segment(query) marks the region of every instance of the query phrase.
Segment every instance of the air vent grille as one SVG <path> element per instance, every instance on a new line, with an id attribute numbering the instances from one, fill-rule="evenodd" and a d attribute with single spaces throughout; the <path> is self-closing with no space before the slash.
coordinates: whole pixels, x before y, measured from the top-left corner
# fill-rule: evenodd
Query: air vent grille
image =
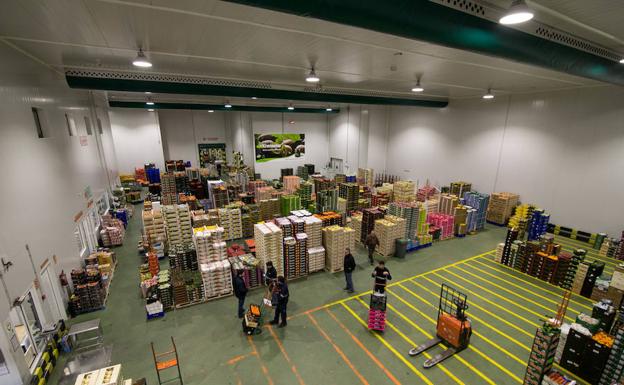
<path id="1" fill-rule="evenodd" d="M 460 10 L 464 12 L 479 16 L 486 16 L 486 8 L 482 5 L 474 1 L 466 0 L 433 0 L 434 2 L 453 8 Z"/>
<path id="2" fill-rule="evenodd" d="M 332 87 L 306 87 L 302 90 L 305 92 L 316 93 L 324 93 L 344 95 L 370 96 L 383 97 L 397 97 L 404 98 L 410 94 L 398 92 L 395 93 L 391 92 L 384 92 L 371 90 L 353 89 L 348 89 Z"/>
<path id="3" fill-rule="evenodd" d="M 238 80 L 236 79 L 217 79 L 165 74 L 135 73 L 125 72 L 105 71 L 83 70 L 70 69 L 66 71 L 66 76 L 87 77 L 128 80 L 149 81 L 171 82 L 192 84 L 237 87 L 243 87 L 267 89 L 272 89 L 271 84 L 267 82 Z"/>
<path id="4" fill-rule="evenodd" d="M 584 40 L 572 36 L 566 33 L 544 27 L 539 27 L 535 30 L 535 34 L 549 40 L 583 50 L 593 54 L 602 56 L 614 60 L 619 60 L 618 56 L 609 50 L 595 45 Z"/>

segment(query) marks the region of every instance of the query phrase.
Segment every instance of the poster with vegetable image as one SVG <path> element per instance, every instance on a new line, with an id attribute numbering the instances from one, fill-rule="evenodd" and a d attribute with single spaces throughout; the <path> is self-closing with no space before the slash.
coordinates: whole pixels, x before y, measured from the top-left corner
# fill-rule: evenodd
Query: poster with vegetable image
<path id="1" fill-rule="evenodd" d="M 285 133 L 281 134 L 255 134 L 255 146 L 256 162 L 261 163 L 280 159 L 284 160 L 293 159 L 303 159 L 305 152 L 305 134 L 300 134 Z"/>

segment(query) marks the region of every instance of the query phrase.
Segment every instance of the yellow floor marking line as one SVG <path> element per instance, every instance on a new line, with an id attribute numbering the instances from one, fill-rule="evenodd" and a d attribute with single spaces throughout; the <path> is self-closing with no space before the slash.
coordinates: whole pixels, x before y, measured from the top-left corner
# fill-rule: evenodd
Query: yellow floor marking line
<path id="1" fill-rule="evenodd" d="M 499 309 L 521 320 L 534 327 L 539 327 L 538 323 L 530 320 L 518 314 L 513 311 L 502 306 L 488 299 L 477 294 L 473 291 L 450 279 L 446 277 L 436 274 L 443 282 L 447 281 L 453 284 L 474 296 L 481 299 L 486 302 Z M 432 282 L 434 282 L 426 277 L 424 278 Z"/>
<path id="2" fill-rule="evenodd" d="M 490 363 L 498 368 L 503 372 L 520 383 L 524 382 L 518 377 L 502 366 L 497 362 L 493 360 L 485 354 L 478 349 L 473 346 L 474 345 L 469 345 L 468 348 L 469 349 L 477 354 Z M 436 321 L 429 317 L 426 317 L 429 321 L 435 325 L 437 325 Z M 359 300 L 365 306 L 367 305 L 363 301 Z M 475 367 L 474 369 L 475 371 L 480 373 Z M 522 362 L 523 366 L 526 363 Z M 398 312 L 397 310 L 397 314 L 401 314 Z M 453 356 L 458 358 L 458 356 Z M 385 322 L 388 323 L 388 321 Z M 416 344 L 413 345 L 416 346 Z"/>
<path id="3" fill-rule="evenodd" d="M 382 337 L 378 334 L 373 332 L 372 334 L 401 361 L 414 373 L 425 383 L 429 385 L 433 385 L 433 383 L 425 376 L 405 358 L 405 355 L 400 353 L 390 344 Z M 341 305 L 358 321 L 366 328 L 368 327 L 366 323 L 345 303 L 343 302 L 339 305 Z"/>
<path id="4" fill-rule="evenodd" d="M 476 283 L 472 282 L 465 278 L 451 271 L 447 270 L 446 273 L 454 276 L 481 290 L 490 294 L 497 298 L 507 302 L 514 305 L 523 310 L 539 318 L 546 318 L 549 316 L 546 314 L 541 314 L 526 307 L 517 302 L 514 301 L 504 296 L 498 294 Z M 556 312 L 556 309 L 553 309 L 553 312 Z M 574 320 L 571 321 L 574 322 Z"/>
<path id="5" fill-rule="evenodd" d="M 552 301 L 555 305 L 554 309 L 545 306 L 539 303 L 528 298 L 523 297 L 520 295 L 510 290 L 483 278 L 464 269 L 458 266 L 453 267 L 459 270 L 474 277 L 491 285 L 503 291 L 521 299 L 522 300 L 532 304 L 547 311 L 552 311 L 556 312 L 557 306 L 558 305 L 556 302 Z M 572 322 L 575 320 L 570 317 L 566 316 L 566 318 Z M 447 271 L 452 274 L 448 269 Z"/>
<path id="6" fill-rule="evenodd" d="M 525 365 L 526 361 L 519 358 L 504 348 L 490 340 L 474 330 L 473 329 L 473 334 L 481 339 L 482 339 L 497 349 L 508 355 L 511 358 L 523 365 Z M 402 302 L 412 309 L 420 314 L 424 317 L 433 322 L 435 322 L 433 319 L 427 316 L 422 312 L 416 308 L 397 294 L 393 292 L 387 291 L 391 294 L 397 298 Z M 468 317 L 476 320 L 476 318 L 471 315 L 472 316 Z M 400 316 L 403 315 L 399 312 L 395 310 Z M 389 307 L 392 305 L 388 305 Z"/>
<path id="7" fill-rule="evenodd" d="M 526 350 L 530 352 L 530 348 L 526 345 L 505 333 L 494 327 L 482 319 L 475 316 L 471 313 L 471 318 L 480 322 L 491 329 L 495 332 L 508 339 L 512 342 Z M 525 330 L 494 314 L 483 308 L 478 305 L 471 303 L 470 305 L 480 310 L 496 319 L 532 339 L 534 336 Z M 416 297 L 425 303 L 427 303 L 435 307 L 435 306 L 415 293 L 402 285 L 400 287 L 412 295 Z M 439 296 L 439 293 L 435 293 L 427 288 L 423 285 L 416 281 L 412 281 L 412 285 L 413 284 L 428 292 L 434 296 Z M 438 284 L 434 282 L 434 284 Z"/>
<path id="8" fill-rule="evenodd" d="M 450 264 L 410 277 L 391 283 L 387 287 L 395 286 L 401 283 L 409 281 L 412 279 L 424 276 L 428 274 L 434 273 L 456 265 L 482 257 L 491 253 L 495 252 L 495 250 L 491 250 Z M 349 297 L 339 300 L 332 302 L 322 306 L 322 308 L 327 308 L 333 306 L 355 299 L 359 298 L 363 296 L 371 294 L 373 292 L 370 290 L 365 292 Z"/>
<path id="9" fill-rule="evenodd" d="M 559 293 L 553 291 L 542 287 L 520 277 L 514 275 L 504 270 L 511 270 L 517 273 L 531 278 L 535 278 L 528 275 L 519 271 L 513 269 L 505 265 L 499 264 L 503 269 L 499 269 L 490 265 L 485 263 L 478 260 L 473 261 L 484 266 L 489 269 L 502 273 L 514 279 L 527 284 L 528 285 L 544 291 L 559 297 L 563 297 L 564 289 L 544 281 L 538 280 L 542 283 L 546 283 L 550 287 L 556 288 L 562 291 Z M 570 302 L 587 309 L 590 310 L 593 308 L 587 304 L 582 303 L 571 299 Z M 586 298 L 581 296 L 582 299 L 590 300 Z M 470 265 L 471 267 L 475 266 Z"/>
<path id="10" fill-rule="evenodd" d="M 405 341 L 412 346 L 416 346 L 417 344 L 403 333 L 392 323 L 386 320 L 386 324 L 395 332 Z M 441 364 L 438 364 L 441 370 L 458 384 L 466 385 L 449 371 Z M 363 301 L 359 298 L 356 300 L 363 305 L 367 309 L 370 307 Z M 427 335 L 427 333 L 416 325 L 416 328 L 424 334 Z M 432 358 L 428 353 L 424 353 L 427 358 Z M 391 305 L 388 304 L 388 307 L 392 308 Z M 495 382 L 490 384 L 495 385 Z M 428 338 L 431 338 L 430 334 Z"/>

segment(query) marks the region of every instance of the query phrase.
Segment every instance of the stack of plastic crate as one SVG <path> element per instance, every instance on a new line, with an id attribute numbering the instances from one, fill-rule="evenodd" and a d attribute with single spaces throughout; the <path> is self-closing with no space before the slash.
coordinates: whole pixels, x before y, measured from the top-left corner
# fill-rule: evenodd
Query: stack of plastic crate
<path id="1" fill-rule="evenodd" d="M 373 292 L 371 295 L 369 308 L 368 321 L 368 327 L 370 330 L 383 331 L 385 330 L 386 312 L 386 303 L 387 299 L 386 295 L 381 293 Z"/>
<path id="2" fill-rule="evenodd" d="M 393 190 L 393 198 L 395 202 L 407 202 L 407 203 L 415 201 L 416 197 L 415 196 L 415 184 L 411 181 L 406 180 L 404 181 L 398 181 L 394 183 Z"/>
<path id="3" fill-rule="evenodd" d="M 243 235 L 242 228 L 241 211 L 239 207 L 235 206 L 229 206 L 225 208 L 219 209 L 219 219 L 221 227 L 223 227 L 224 231 L 224 240 L 230 240 L 242 238 Z"/>

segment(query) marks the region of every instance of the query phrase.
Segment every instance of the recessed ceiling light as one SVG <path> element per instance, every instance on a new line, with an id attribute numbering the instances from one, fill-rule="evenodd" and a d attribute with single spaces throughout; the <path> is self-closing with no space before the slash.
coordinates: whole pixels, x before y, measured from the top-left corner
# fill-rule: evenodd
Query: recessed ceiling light
<path id="1" fill-rule="evenodd" d="M 534 13 L 527 5 L 524 0 L 513 0 L 511 5 L 509 9 L 499 20 L 500 23 L 506 25 L 510 25 L 523 23 L 530 20 L 534 17 Z"/>
<path id="2" fill-rule="evenodd" d="M 213 110 L 208 110 L 209 113 L 213 113 L 215 111 Z"/>
<path id="3" fill-rule="evenodd" d="M 417 81 L 417 84 L 410 90 L 413 92 L 423 92 L 424 90 L 420 83 L 420 77 Z"/>
<path id="4" fill-rule="evenodd" d="M 251 97 L 252 100 L 256 100 L 258 98 L 254 96 Z"/>
<path id="5" fill-rule="evenodd" d="M 147 94 L 151 94 L 151 92 L 147 91 L 143 93 Z"/>
<path id="6" fill-rule="evenodd" d="M 229 101 L 226 101 L 226 103 L 224 105 L 225 108 L 232 108 L 232 106 Z"/>
<path id="7" fill-rule="evenodd" d="M 145 103 L 147 104 L 145 105 L 154 105 L 155 103 L 151 101 L 149 101 Z"/>
<path id="8" fill-rule="evenodd" d="M 328 112 L 332 112 L 334 110 L 330 107 L 327 107 L 325 110 Z"/>
<path id="9" fill-rule="evenodd" d="M 149 68 L 152 67 L 152 63 L 148 60 L 142 49 L 139 49 L 139 50 L 136 57 L 133 61 L 132 64 L 137 67 L 145 68 Z"/>
<path id="10" fill-rule="evenodd" d="M 494 94 L 491 91 L 491 89 L 488 89 L 487 93 L 482 96 L 483 99 L 492 99 L 494 98 Z"/>
<path id="11" fill-rule="evenodd" d="M 153 112 L 156 110 L 152 109 L 148 109 L 149 112 Z"/>
<path id="12" fill-rule="evenodd" d="M 305 82 L 316 83 L 320 81 L 320 79 L 316 74 L 314 68 L 312 68 L 310 72 L 307 76 L 305 80 L 307 81 Z"/>

